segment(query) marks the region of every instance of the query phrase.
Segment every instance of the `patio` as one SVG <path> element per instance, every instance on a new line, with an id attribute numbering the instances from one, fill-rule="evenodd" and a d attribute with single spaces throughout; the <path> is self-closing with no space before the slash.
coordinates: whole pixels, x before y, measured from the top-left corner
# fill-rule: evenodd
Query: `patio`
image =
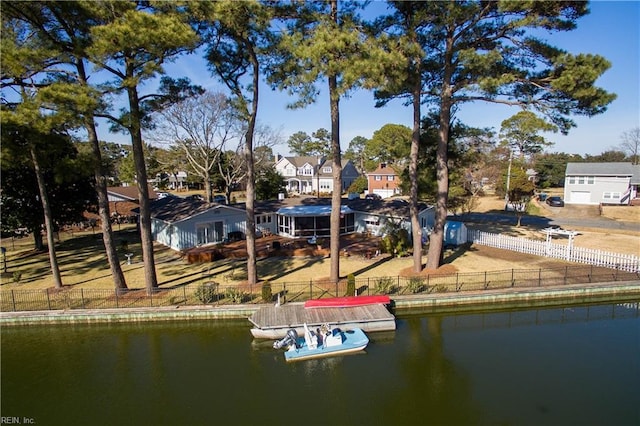
<path id="1" fill-rule="evenodd" d="M 257 258 L 274 257 L 330 256 L 329 238 L 318 238 L 315 244 L 311 244 L 307 238 L 290 238 L 274 235 L 256 238 Z M 198 247 L 185 251 L 185 257 L 189 263 L 203 263 L 228 258 L 247 258 L 246 240 Z M 340 256 L 361 256 L 365 258 L 372 258 L 379 254 L 379 248 L 380 238 L 363 234 L 354 233 L 347 235 L 343 235 L 340 239 Z"/>

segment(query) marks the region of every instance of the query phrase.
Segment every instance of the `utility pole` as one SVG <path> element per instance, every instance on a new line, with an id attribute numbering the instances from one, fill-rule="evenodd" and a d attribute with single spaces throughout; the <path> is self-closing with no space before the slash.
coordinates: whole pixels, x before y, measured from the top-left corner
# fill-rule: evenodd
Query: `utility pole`
<path id="1" fill-rule="evenodd" d="M 506 206 L 505 204 L 505 209 L 508 207 L 509 199 L 510 182 L 511 168 L 512 163 L 513 151 L 514 150 L 510 149 L 509 161 L 508 166 L 507 176 L 506 185 L 505 200 Z"/>

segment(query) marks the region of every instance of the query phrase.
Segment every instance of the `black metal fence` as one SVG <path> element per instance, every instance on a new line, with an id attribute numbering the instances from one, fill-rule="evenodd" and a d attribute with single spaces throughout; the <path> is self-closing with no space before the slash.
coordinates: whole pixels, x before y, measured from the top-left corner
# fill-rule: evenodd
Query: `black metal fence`
<path id="1" fill-rule="evenodd" d="M 347 295 L 348 287 L 347 279 L 342 279 L 337 283 L 314 280 L 305 282 L 269 283 L 268 288 L 264 288 L 264 283 L 252 286 L 245 284 L 218 284 L 214 276 L 203 278 L 200 283 L 168 288 L 161 288 L 148 292 L 144 289 L 119 290 L 97 289 L 78 289 L 0 290 L 0 311 L 5 312 L 44 310 L 101 309 L 144 307 L 213 305 L 231 305 L 245 303 L 297 302 L 312 299 Z M 586 283 L 639 280 L 640 274 L 607 268 L 583 266 L 568 266 L 562 268 L 527 270 L 509 270 L 475 273 L 458 273 L 447 275 L 436 275 L 404 277 L 355 278 L 355 293 L 369 295 L 381 294 L 402 295 L 492 290 L 510 288 L 531 288 Z"/>

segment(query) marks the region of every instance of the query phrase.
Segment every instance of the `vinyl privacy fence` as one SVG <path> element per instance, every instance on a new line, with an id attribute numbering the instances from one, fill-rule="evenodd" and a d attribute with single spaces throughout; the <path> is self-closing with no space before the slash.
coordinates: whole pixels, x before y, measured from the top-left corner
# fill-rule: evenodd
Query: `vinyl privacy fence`
<path id="1" fill-rule="evenodd" d="M 550 241 L 540 241 L 485 232 L 477 230 L 468 230 L 467 241 L 472 243 L 529 254 L 547 257 L 595 266 L 608 268 L 635 273 L 640 272 L 640 257 L 630 254 L 622 254 L 593 249 L 560 244 L 555 244 Z"/>

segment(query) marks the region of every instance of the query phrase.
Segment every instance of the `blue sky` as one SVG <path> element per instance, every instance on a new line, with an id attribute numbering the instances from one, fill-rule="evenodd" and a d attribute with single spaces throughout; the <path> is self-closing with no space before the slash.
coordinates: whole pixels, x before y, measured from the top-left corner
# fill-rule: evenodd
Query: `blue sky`
<path id="1" fill-rule="evenodd" d="M 560 134 L 545 134 L 546 138 L 555 144 L 546 151 L 597 155 L 620 144 L 622 133 L 640 125 L 640 1 L 595 1 L 590 4 L 591 13 L 579 20 L 577 29 L 571 32 L 550 34 L 545 37 L 551 44 L 573 53 L 589 53 L 602 55 L 612 63 L 612 67 L 597 81 L 597 85 L 618 96 L 605 113 L 591 118 L 575 117 L 577 125 L 566 137 Z M 286 141 L 294 132 L 303 131 L 310 134 L 320 128 L 330 129 L 330 121 L 328 100 L 325 89 L 314 105 L 298 110 L 289 110 L 286 106 L 290 99 L 286 93 L 272 90 L 266 86 L 261 89 L 258 117 L 258 121 L 280 130 L 284 143 L 273 148 L 275 153 L 289 155 Z M 340 128 L 342 148 L 346 150 L 351 140 L 356 136 L 371 137 L 376 130 L 389 123 L 411 126 L 412 114 L 411 108 L 403 105 L 400 101 L 394 101 L 382 108 L 375 108 L 372 92 L 358 91 L 340 102 L 341 124 Z M 467 125 L 478 127 L 490 127 L 498 131 L 503 120 L 518 112 L 517 108 L 481 103 L 463 105 L 458 114 L 458 118 Z M 178 59 L 175 63 L 166 65 L 167 73 L 173 77 L 189 77 L 193 82 L 213 91 L 226 91 L 211 75 L 203 61 L 196 57 Z M 100 139 L 128 144 L 128 136 L 107 133 L 108 125 L 99 127 Z M 325 82 L 318 87 L 327 87 Z"/>

